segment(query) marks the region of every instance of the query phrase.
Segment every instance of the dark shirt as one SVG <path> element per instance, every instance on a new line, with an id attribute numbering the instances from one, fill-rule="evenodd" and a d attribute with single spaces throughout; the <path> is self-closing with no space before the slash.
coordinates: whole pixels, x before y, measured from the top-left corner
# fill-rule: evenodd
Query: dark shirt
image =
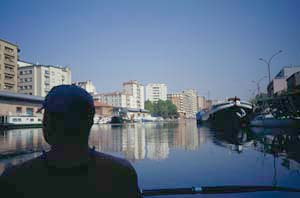
<path id="1" fill-rule="evenodd" d="M 1 179 L 0 188 L 1 195 L 6 195 L 10 197 L 28 197 L 32 198 L 36 197 L 43 198 L 47 197 L 56 198 L 61 197 L 68 198 L 79 197 L 84 198 L 99 197 L 133 197 L 131 198 L 139 197 L 139 192 L 136 172 L 132 166 L 128 161 L 105 154 L 94 151 L 91 151 L 89 162 L 80 166 L 69 168 L 59 168 L 51 166 L 47 163 L 47 155 L 43 155 L 39 157 L 16 166 L 6 169 L 0 178 Z"/>

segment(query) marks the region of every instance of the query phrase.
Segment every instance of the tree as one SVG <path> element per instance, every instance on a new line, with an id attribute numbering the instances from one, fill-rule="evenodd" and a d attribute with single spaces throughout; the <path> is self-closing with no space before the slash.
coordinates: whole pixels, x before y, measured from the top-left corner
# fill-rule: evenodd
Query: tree
<path id="1" fill-rule="evenodd" d="M 166 118 L 170 118 L 174 117 L 177 118 L 178 116 L 177 107 L 171 101 L 167 100 L 168 101 L 159 100 L 159 101 L 152 103 L 154 102 L 146 101 L 145 104 L 145 109 L 149 110 L 151 114 L 151 115 L 156 116 L 160 116 Z"/>

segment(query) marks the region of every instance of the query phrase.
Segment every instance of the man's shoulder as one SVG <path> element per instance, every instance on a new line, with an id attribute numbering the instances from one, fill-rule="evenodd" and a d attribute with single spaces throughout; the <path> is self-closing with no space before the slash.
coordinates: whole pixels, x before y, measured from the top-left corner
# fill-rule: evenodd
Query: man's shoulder
<path id="1" fill-rule="evenodd" d="M 130 162 L 125 159 L 124 159 L 107 154 L 100 152 L 95 151 L 94 154 L 94 158 L 96 162 L 97 165 L 101 165 L 108 166 L 114 169 L 116 168 L 119 169 L 126 170 L 131 172 L 135 172 L 135 170 L 131 164 Z"/>
<path id="2" fill-rule="evenodd" d="M 20 164 L 6 167 L 5 170 L 1 176 L 12 176 L 17 175 L 19 176 L 28 174 L 32 174 L 31 170 L 35 170 L 33 171 L 36 172 L 41 169 L 43 168 L 43 163 L 42 156 L 38 156 L 40 157 L 37 157 L 27 161 Z"/>

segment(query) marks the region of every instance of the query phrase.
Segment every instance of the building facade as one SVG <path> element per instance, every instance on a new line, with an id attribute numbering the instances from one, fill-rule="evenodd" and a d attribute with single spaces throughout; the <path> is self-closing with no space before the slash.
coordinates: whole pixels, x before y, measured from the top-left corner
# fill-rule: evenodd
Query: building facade
<path id="1" fill-rule="evenodd" d="M 136 106 L 135 99 L 134 101 L 133 96 L 126 94 L 122 92 L 114 92 L 110 93 L 105 93 L 97 94 L 93 95 L 95 101 L 97 101 L 105 103 L 110 105 L 114 107 L 120 107 L 135 108 L 132 106 Z"/>
<path id="2" fill-rule="evenodd" d="M 197 103 L 198 111 L 200 111 L 204 109 L 205 109 L 206 106 L 205 105 L 206 100 L 204 96 L 197 96 Z"/>
<path id="3" fill-rule="evenodd" d="M 130 80 L 132 81 L 124 82 L 123 85 L 123 92 L 124 94 L 133 96 L 133 103 L 131 107 L 131 108 L 144 109 L 144 86 L 137 81 L 135 80 Z"/>
<path id="4" fill-rule="evenodd" d="M 42 116 L 42 114 L 37 112 L 41 107 L 44 100 L 44 98 L 42 97 L 35 96 L 31 96 L 23 94 L 14 93 L 12 92 L 0 91 L 0 115 L 29 115 Z"/>
<path id="5" fill-rule="evenodd" d="M 146 101 L 148 100 L 152 102 L 157 102 L 159 100 L 167 101 L 167 86 L 166 84 L 158 83 L 151 83 L 146 85 Z"/>
<path id="6" fill-rule="evenodd" d="M 30 95 L 41 96 L 43 97 L 47 95 L 50 90 L 55 86 L 66 84 L 71 84 L 71 71 L 69 67 L 63 67 L 47 65 L 40 65 L 28 63 L 23 61 L 19 61 L 18 76 L 19 74 L 18 81 L 18 92 L 21 93 Z"/>
<path id="7" fill-rule="evenodd" d="M 19 49 L 17 45 L 4 40 L 0 39 L 0 90 L 12 92 L 17 92 L 18 90 L 18 83 L 17 79 L 18 65 L 17 63 L 18 59 L 18 55 Z"/>
<path id="8" fill-rule="evenodd" d="M 89 93 L 93 95 L 97 93 L 96 90 L 96 88 L 93 84 L 91 80 L 87 80 L 89 81 L 78 82 L 74 82 L 71 84 L 73 84 L 80 87 L 84 89 Z"/>
<path id="9" fill-rule="evenodd" d="M 195 118 L 198 110 L 197 91 L 193 89 L 187 89 L 182 92 L 183 98 L 183 107 L 186 114 L 186 118 Z"/>
<path id="10" fill-rule="evenodd" d="M 300 90 L 300 72 L 296 72 L 287 79 L 287 87 L 288 91 L 291 91 Z"/>
<path id="11" fill-rule="evenodd" d="M 295 73 L 300 71 L 300 66 L 285 66 L 287 67 L 283 67 L 280 71 L 275 77 L 269 84 L 267 88 L 268 90 L 268 94 L 271 95 L 275 94 L 279 94 L 282 92 L 287 91 L 287 79 Z"/>
<path id="12" fill-rule="evenodd" d="M 171 94 L 167 94 L 167 99 L 171 101 L 177 108 L 177 112 L 180 114 L 185 114 L 183 102 L 183 94 L 181 93 L 169 93 Z"/>

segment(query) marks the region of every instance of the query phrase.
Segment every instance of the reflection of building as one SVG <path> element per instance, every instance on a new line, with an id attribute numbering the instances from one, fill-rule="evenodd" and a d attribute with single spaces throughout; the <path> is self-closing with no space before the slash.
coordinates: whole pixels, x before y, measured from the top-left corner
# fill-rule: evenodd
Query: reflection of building
<path id="1" fill-rule="evenodd" d="M 17 62 L 18 58 L 18 54 L 19 50 L 17 45 L 4 40 L 0 39 L 0 90 L 2 90 L 12 92 L 17 92 L 17 76 L 18 66 Z"/>
<path id="2" fill-rule="evenodd" d="M 145 157 L 145 147 L 146 143 L 145 136 L 145 129 L 143 126 L 139 125 L 136 125 L 123 130 L 122 137 L 122 144 L 123 148 L 122 149 L 124 153 L 126 158 L 133 161 L 138 160 L 144 159 Z"/>
<path id="3" fill-rule="evenodd" d="M 41 115 L 41 114 L 35 112 L 42 106 L 42 103 L 44 99 L 43 97 L 33 96 L 26 95 L 22 94 L 8 92 L 0 91 L 0 115 L 20 115 L 24 114 L 35 115 Z"/>
<path id="4" fill-rule="evenodd" d="M 146 89 L 146 100 L 148 100 L 152 102 L 157 102 L 159 100 L 163 100 L 163 101 L 167 100 L 167 88 L 166 84 L 156 83 L 149 83 L 151 84 L 147 84 Z"/>
<path id="5" fill-rule="evenodd" d="M 197 149 L 200 145 L 200 138 L 199 134 L 194 122 L 185 122 L 187 123 L 182 123 L 178 125 L 178 127 L 174 129 L 174 133 L 173 140 L 170 142 L 173 142 L 173 146 L 176 148 L 180 148 L 188 150 L 193 150 Z M 202 139 L 201 142 L 202 143 L 204 143 L 206 141 Z"/>
<path id="6" fill-rule="evenodd" d="M 15 129 L 17 130 L 12 130 L 5 132 L 6 134 L 0 138 L 0 153 L 4 154 L 5 153 L 14 153 L 26 150 L 32 150 L 32 149 L 36 150 L 40 150 L 48 148 L 49 146 L 44 140 L 43 136 L 42 131 L 41 129 Z"/>
<path id="7" fill-rule="evenodd" d="M 164 130 L 154 130 L 150 128 L 146 131 L 147 135 L 146 139 L 147 145 L 146 143 L 147 151 L 147 158 L 154 160 L 164 159 L 168 157 L 169 153 L 169 148 L 168 131 Z"/>
<path id="8" fill-rule="evenodd" d="M 270 95 L 278 93 L 280 94 L 282 92 L 287 90 L 287 79 L 295 73 L 300 71 L 300 66 L 286 66 L 288 67 L 283 67 L 280 71 L 270 83 L 268 86 L 268 94 Z"/>
<path id="9" fill-rule="evenodd" d="M 75 82 L 71 83 L 75 85 L 76 85 L 84 89 L 89 93 L 93 95 L 94 94 L 96 94 L 96 88 L 93 84 L 91 80 L 87 80 L 89 81 Z"/>
<path id="10" fill-rule="evenodd" d="M 18 78 L 19 82 L 18 91 L 20 93 L 31 95 L 42 96 L 42 97 L 46 96 L 53 86 L 57 86 L 63 84 L 71 84 L 71 72 L 70 68 L 66 67 L 55 66 L 49 65 L 44 65 L 28 63 L 23 61 L 18 62 L 19 66 L 18 71 L 19 76 Z"/>
<path id="11" fill-rule="evenodd" d="M 137 81 L 133 80 L 126 82 L 123 83 L 123 91 L 125 94 L 133 96 L 133 102 L 132 106 L 129 107 L 133 108 L 144 109 L 144 86 Z"/>

